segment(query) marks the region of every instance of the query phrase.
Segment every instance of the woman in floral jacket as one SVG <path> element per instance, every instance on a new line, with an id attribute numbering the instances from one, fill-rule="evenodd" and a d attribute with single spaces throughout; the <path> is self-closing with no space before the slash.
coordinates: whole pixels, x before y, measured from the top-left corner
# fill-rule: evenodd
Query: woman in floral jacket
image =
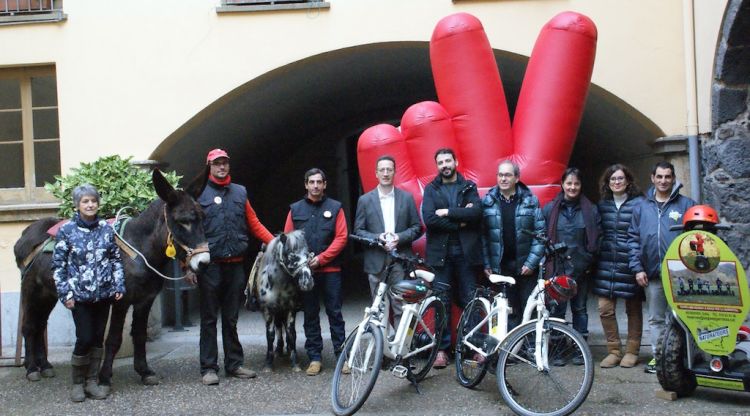
<path id="1" fill-rule="evenodd" d="M 97 376 L 101 362 L 104 332 L 112 300 L 120 300 L 125 293 L 124 272 L 119 249 L 115 243 L 113 229 L 106 222 L 98 218 L 99 198 L 98 191 L 92 185 L 85 184 L 74 188 L 73 195 L 76 212 L 71 221 L 62 226 L 57 234 L 52 265 L 54 278 L 59 299 L 72 313 L 76 328 L 76 341 L 71 360 L 73 385 L 71 392 L 71 401 L 82 402 L 87 397 L 95 399 L 106 399 L 109 389 L 98 385 Z"/>

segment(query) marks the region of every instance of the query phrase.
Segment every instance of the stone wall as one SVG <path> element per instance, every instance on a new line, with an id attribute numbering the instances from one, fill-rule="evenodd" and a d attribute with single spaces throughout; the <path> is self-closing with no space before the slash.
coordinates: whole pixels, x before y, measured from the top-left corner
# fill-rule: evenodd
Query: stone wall
<path id="1" fill-rule="evenodd" d="M 722 237 L 737 255 L 745 268 L 750 267 L 750 205 L 750 98 L 750 0 L 730 0 L 725 13 L 721 36 L 717 48 L 712 96 L 713 134 L 702 141 L 702 172 L 704 176 L 703 191 L 705 203 L 710 204 L 718 210 L 722 222 L 732 224 L 733 230 L 721 232 Z"/>

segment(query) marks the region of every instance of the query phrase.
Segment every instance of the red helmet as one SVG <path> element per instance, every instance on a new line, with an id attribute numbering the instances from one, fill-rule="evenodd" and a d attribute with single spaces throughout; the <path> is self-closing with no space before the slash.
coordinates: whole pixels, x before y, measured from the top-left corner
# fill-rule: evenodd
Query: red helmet
<path id="1" fill-rule="evenodd" d="M 391 295 L 394 299 L 408 303 L 417 303 L 426 297 L 429 289 L 421 279 L 414 280 L 404 280 L 396 283 L 390 286 L 389 289 Z"/>
<path id="2" fill-rule="evenodd" d="M 558 275 L 545 282 L 545 287 L 548 297 L 558 303 L 567 301 L 577 294 L 577 284 L 574 279 L 566 275 Z"/>
<path id="3" fill-rule="evenodd" d="M 683 217 L 683 226 L 687 225 L 690 222 L 706 222 L 714 224 L 719 224 L 719 218 L 717 213 L 711 206 L 707 205 L 695 205 L 686 211 Z"/>

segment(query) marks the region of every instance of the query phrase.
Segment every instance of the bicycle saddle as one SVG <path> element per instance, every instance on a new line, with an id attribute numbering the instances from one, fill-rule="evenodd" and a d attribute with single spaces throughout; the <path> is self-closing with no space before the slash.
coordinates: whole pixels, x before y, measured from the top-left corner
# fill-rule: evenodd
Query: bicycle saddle
<path id="1" fill-rule="evenodd" d="M 513 277 L 501 275 L 499 274 L 490 274 L 489 277 L 490 282 L 495 283 L 493 284 L 503 283 L 507 283 L 511 285 L 515 285 L 515 280 Z"/>
<path id="2" fill-rule="evenodd" d="M 409 275 L 414 278 L 418 278 L 423 280 L 427 282 L 432 282 L 434 279 L 434 273 L 424 270 L 418 269 L 416 270 L 411 272 Z"/>
<path id="3" fill-rule="evenodd" d="M 393 298 L 408 303 L 417 303 L 426 297 L 429 291 L 429 289 L 422 280 L 403 280 L 390 286 L 389 291 Z"/>

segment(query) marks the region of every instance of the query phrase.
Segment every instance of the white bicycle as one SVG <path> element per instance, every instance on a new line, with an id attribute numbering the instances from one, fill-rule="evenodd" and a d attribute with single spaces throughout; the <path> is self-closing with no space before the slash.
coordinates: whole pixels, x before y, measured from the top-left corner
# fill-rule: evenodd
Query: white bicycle
<path id="1" fill-rule="evenodd" d="M 585 401 L 593 382 L 593 359 L 585 339 L 576 331 L 570 328 L 563 319 L 549 317 L 548 303 L 566 301 L 575 295 L 575 281 L 567 276 L 557 276 L 549 280 L 544 280 L 544 266 L 548 257 L 557 261 L 566 248 L 564 244 L 553 245 L 541 235 L 534 236 L 545 243 L 545 255 L 540 262 L 537 284 L 527 300 L 521 325 L 508 332 L 507 327 L 508 317 L 512 311 L 508 304 L 507 291 L 515 282 L 514 278 L 495 274 L 489 276 L 490 281 L 501 288 L 497 293 L 488 288 L 479 287 L 474 298 L 464 310 L 458 325 L 455 363 L 457 378 L 461 385 L 471 388 L 480 383 L 488 370 L 496 373 L 498 389 L 507 405 L 516 413 L 522 415 L 569 415 Z"/>
<path id="2" fill-rule="evenodd" d="M 332 383 L 332 405 L 335 415 L 352 415 L 364 404 L 372 390 L 378 377 L 384 356 L 391 360 L 390 371 L 395 377 L 407 379 L 418 388 L 417 383 L 425 378 L 434 363 L 443 331 L 446 324 L 446 313 L 444 305 L 434 293 L 441 290 L 430 285 L 435 275 L 429 271 L 416 269 L 424 264 L 420 259 L 391 253 L 392 258 L 403 265 L 407 275 L 416 280 L 405 280 L 389 286 L 381 282 L 371 305 L 365 309 L 364 317 L 347 339 L 337 362 Z M 404 302 L 401 317 L 393 334 L 389 327 L 390 296 Z M 381 244 L 377 241 L 352 235 L 351 239 L 370 245 Z M 391 295 L 386 297 L 386 289 Z"/>

